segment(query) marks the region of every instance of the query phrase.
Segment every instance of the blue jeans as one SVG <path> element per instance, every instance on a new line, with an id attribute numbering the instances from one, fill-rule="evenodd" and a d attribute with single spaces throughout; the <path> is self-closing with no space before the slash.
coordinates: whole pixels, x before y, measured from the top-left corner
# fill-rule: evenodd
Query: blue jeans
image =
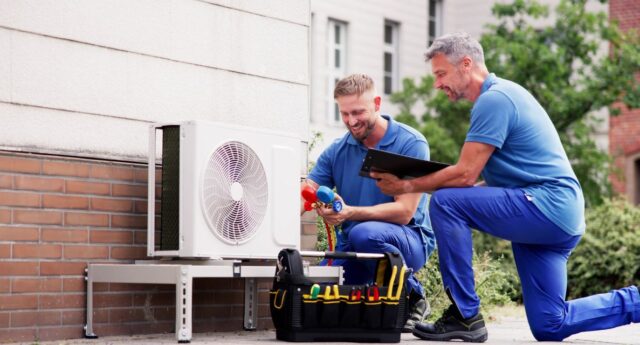
<path id="1" fill-rule="evenodd" d="M 374 221 L 366 221 L 353 226 L 348 233 L 348 240 L 340 242 L 336 247 L 336 251 L 352 251 L 364 253 L 381 253 L 388 252 L 401 254 L 406 265 L 415 272 L 425 265 L 427 257 L 425 252 L 425 248 L 420 231 L 406 226 L 384 222 Z M 376 260 L 333 260 L 333 265 L 343 265 L 345 284 L 364 284 L 373 282 L 375 278 Z M 408 277 L 406 289 L 408 295 L 412 290 L 423 295 L 424 289 L 413 273 Z"/>
<path id="2" fill-rule="evenodd" d="M 439 251 L 440 267 L 445 289 L 449 291 L 461 314 L 466 318 L 476 315 L 479 311 L 479 299 L 475 291 L 472 263 L 472 245 L 471 228 L 511 241 L 516 265 L 522 286 L 524 304 L 530 328 L 536 339 L 558 341 L 578 332 L 605 329 L 640 321 L 640 295 L 637 287 L 633 286 L 566 302 L 567 276 L 567 261 L 571 252 L 580 241 L 581 235 L 571 236 L 547 219 L 525 195 L 522 190 L 491 187 L 474 187 L 470 188 L 449 188 L 439 190 L 432 195 L 429 209 Z"/>

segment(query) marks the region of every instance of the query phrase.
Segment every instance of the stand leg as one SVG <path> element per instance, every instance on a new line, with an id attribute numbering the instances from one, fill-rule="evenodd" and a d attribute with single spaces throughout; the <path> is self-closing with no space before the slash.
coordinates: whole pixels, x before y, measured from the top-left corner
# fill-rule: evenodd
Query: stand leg
<path id="1" fill-rule="evenodd" d="M 257 279 L 253 278 L 245 278 L 245 288 L 244 311 L 244 330 L 255 330 L 257 327 L 257 313 L 258 309 L 257 302 L 258 297 L 257 288 Z"/>
<path id="2" fill-rule="evenodd" d="M 184 265 L 180 268 L 178 280 L 176 286 L 176 338 L 179 343 L 190 343 L 192 336 L 192 288 L 193 278 L 189 270 L 189 266 Z"/>
<path id="3" fill-rule="evenodd" d="M 85 270 L 85 275 L 86 273 L 85 279 L 87 283 L 87 290 L 86 294 L 87 302 L 86 323 L 84 328 L 85 334 L 84 332 L 84 337 L 90 339 L 94 339 L 99 338 L 93 332 L 93 278 L 90 272 L 88 266 Z"/>

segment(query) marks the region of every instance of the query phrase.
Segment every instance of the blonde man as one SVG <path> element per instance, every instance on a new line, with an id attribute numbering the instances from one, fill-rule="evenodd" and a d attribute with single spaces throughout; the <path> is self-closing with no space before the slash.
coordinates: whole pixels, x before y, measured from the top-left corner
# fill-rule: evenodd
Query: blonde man
<path id="1" fill-rule="evenodd" d="M 415 130 L 380 113 L 381 98 L 377 95 L 372 78 L 363 74 L 355 74 L 338 81 L 334 91 L 334 98 L 338 106 L 342 119 L 349 132 L 337 140 L 322 153 L 306 182 L 316 187 L 321 185 L 337 189 L 338 196 L 343 202 L 343 208 L 339 213 L 329 209 L 318 209 L 318 213 L 328 224 L 341 226 L 342 231 L 338 233 L 336 250 L 379 253 L 386 252 L 401 252 L 407 266 L 415 272 L 422 267 L 433 250 L 435 241 L 426 207 L 427 196 L 423 193 L 406 194 L 394 197 L 384 195 L 372 179 L 359 176 L 359 170 L 368 148 L 374 148 L 423 159 L 429 159 L 428 144 L 424 136 Z M 421 321 L 429 311 L 423 288 L 412 273 L 407 284 L 410 314 L 403 331 L 411 332 L 415 324 Z M 344 267 L 346 284 L 362 284 L 371 282 L 374 277 L 374 262 L 359 262 L 352 260 L 343 260 L 335 263 Z"/>

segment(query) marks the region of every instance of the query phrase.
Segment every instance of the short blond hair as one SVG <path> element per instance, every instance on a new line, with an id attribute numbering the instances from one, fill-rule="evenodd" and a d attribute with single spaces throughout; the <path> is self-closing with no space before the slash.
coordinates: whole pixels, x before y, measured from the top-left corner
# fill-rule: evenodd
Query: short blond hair
<path id="1" fill-rule="evenodd" d="M 369 76 L 365 74 L 353 74 L 342 79 L 335 85 L 334 92 L 334 99 L 343 96 L 355 95 L 360 96 L 366 92 L 373 90 L 375 90 L 374 80 Z"/>

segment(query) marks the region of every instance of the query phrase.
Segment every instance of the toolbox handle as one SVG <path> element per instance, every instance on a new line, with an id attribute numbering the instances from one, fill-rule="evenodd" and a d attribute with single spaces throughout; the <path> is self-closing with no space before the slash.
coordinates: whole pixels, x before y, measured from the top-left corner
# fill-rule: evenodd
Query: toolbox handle
<path id="1" fill-rule="evenodd" d="M 311 257 L 321 257 L 335 259 L 381 259 L 385 257 L 385 254 L 375 253 L 362 253 L 352 252 L 330 251 L 323 252 L 319 251 L 300 251 L 300 256 Z"/>

